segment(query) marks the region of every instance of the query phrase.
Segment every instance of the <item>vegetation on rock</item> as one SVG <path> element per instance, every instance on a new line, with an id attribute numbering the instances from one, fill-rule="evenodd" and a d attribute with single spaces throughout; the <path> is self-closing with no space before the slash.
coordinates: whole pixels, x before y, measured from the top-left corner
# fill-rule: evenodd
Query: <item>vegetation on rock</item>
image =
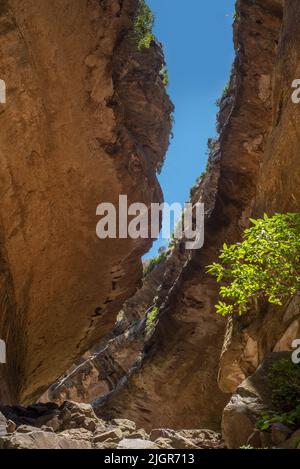
<path id="1" fill-rule="evenodd" d="M 216 138 L 208 138 L 207 143 L 207 153 L 208 159 L 213 155 L 216 150 L 217 146 L 219 142 L 219 138 L 218 137 Z"/>
<path id="2" fill-rule="evenodd" d="M 208 158 L 206 163 L 205 170 L 201 172 L 201 174 L 197 177 L 195 185 L 190 189 L 190 199 L 192 199 L 194 193 L 197 188 L 204 177 L 207 173 L 209 169 L 209 164 L 210 160 L 213 156 L 217 150 L 217 147 L 219 143 L 219 139 L 218 137 L 216 138 L 208 138 L 207 143 L 207 147 L 206 154 Z"/>
<path id="3" fill-rule="evenodd" d="M 228 81 L 224 87 L 222 93 L 221 97 L 217 99 L 215 104 L 216 104 L 217 107 L 220 107 L 220 105 L 223 99 L 225 99 L 225 96 L 226 98 L 229 92 L 230 85 L 230 81 Z"/>
<path id="4" fill-rule="evenodd" d="M 222 284 L 219 293 L 221 299 L 216 306 L 217 313 L 223 316 L 234 314 L 242 315 L 253 308 L 256 310 L 259 302 L 265 300 L 272 304 L 281 305 L 300 290 L 300 213 L 288 213 L 286 214 L 277 214 L 270 218 L 266 214 L 263 219 L 251 220 L 253 226 L 245 231 L 243 241 L 229 246 L 224 244 L 219 257 L 220 262 L 208 266 L 208 272 L 216 277 L 217 281 Z"/>
<path id="5" fill-rule="evenodd" d="M 161 71 L 160 74 L 160 75 L 162 79 L 162 81 L 165 87 L 167 87 L 169 84 L 169 77 L 168 70 L 166 66 L 164 66 Z"/>
<path id="6" fill-rule="evenodd" d="M 157 307 L 153 307 L 149 313 L 148 313 L 146 321 L 145 330 L 146 336 L 152 335 L 151 334 L 155 328 L 156 323 L 157 319 L 158 311 L 159 311 Z"/>
<path id="7" fill-rule="evenodd" d="M 160 264 L 161 262 L 165 260 L 169 252 L 165 251 L 163 252 L 162 252 L 157 256 L 153 258 L 152 258 L 146 263 L 144 267 L 143 272 L 144 277 L 154 270 L 154 268 Z"/>
<path id="8" fill-rule="evenodd" d="M 295 364 L 288 358 L 282 358 L 273 364 L 269 376 L 270 383 L 272 387 L 272 403 L 274 411 L 262 415 L 257 422 L 257 427 L 263 430 L 267 430 L 275 423 L 280 423 L 289 426 L 296 427 L 300 426 L 300 369 L 299 365 Z"/>
<path id="9" fill-rule="evenodd" d="M 154 39 L 154 36 L 152 31 L 154 23 L 154 15 L 149 7 L 144 0 L 139 0 L 137 11 L 134 23 L 133 28 L 134 37 L 137 43 L 138 49 L 146 49 L 150 48 L 151 44 Z"/>

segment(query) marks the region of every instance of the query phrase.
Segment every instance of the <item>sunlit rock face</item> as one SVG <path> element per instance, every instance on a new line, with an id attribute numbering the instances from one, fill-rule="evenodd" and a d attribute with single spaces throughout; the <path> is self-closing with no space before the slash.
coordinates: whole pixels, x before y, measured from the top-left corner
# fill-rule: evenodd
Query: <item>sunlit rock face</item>
<path id="1" fill-rule="evenodd" d="M 117 203 L 119 194 L 127 194 L 129 203 L 137 201 L 148 204 L 162 200 L 162 193 L 156 178 L 156 171 L 161 165 L 167 148 L 171 124 L 170 115 L 172 108 L 159 73 L 163 65 L 161 48 L 154 43 L 150 49 L 140 51 L 127 33 L 135 17 L 137 0 L 93 0 L 86 2 L 79 0 L 1 0 L 0 5 L 0 73 L 7 86 L 7 103 L 0 108 L 0 180 L 0 333 L 7 345 L 8 364 L 1 366 L 0 401 L 29 402 L 38 396 L 81 355 L 110 330 L 124 301 L 134 293 L 142 275 L 141 255 L 150 248 L 150 240 L 99 240 L 96 235 L 96 207 L 101 201 Z"/>
<path id="2" fill-rule="evenodd" d="M 205 202 L 206 208 L 205 246 L 201 251 L 192 253 L 188 262 L 183 265 L 177 281 L 172 287 L 160 311 L 159 322 L 151 346 L 145 348 L 146 357 L 138 372 L 131 375 L 130 379 L 98 412 L 105 410 L 111 416 L 126 415 L 136 420 L 147 428 L 154 426 L 188 427 L 193 426 L 219 427 L 223 409 L 233 390 L 249 373 L 254 371 L 262 358 L 260 346 L 251 333 L 243 335 L 238 330 L 238 325 L 226 331 L 226 320 L 217 316 L 214 309 L 218 291 L 214 280 L 206 274 L 206 266 L 216 259 L 217 253 L 224 242 L 231 243 L 239 240 L 263 194 L 267 200 L 270 183 L 265 187 L 261 185 L 262 169 L 266 163 L 268 148 L 274 123 L 274 78 L 278 61 L 278 43 L 284 41 L 284 34 L 280 36 L 282 21 L 282 4 L 278 1 L 253 1 L 241 0 L 237 2 L 234 26 L 234 38 L 236 57 L 227 95 L 221 100 L 218 121 L 219 139 L 210 155 L 208 171 L 192 192 L 192 200 Z M 230 334 L 233 330 L 240 333 L 235 342 Z M 248 366 L 239 366 L 243 358 Z M 278 172 L 274 176 L 278 182 L 281 178 Z M 268 202 L 263 209 L 268 210 Z M 288 86 L 286 93 L 291 92 Z"/>
<path id="3" fill-rule="evenodd" d="M 270 131 L 264 133 L 265 149 L 257 179 L 257 186 L 252 215 L 259 218 L 265 213 L 269 214 L 289 212 L 300 212 L 300 176 L 298 128 L 300 124 L 300 104 L 293 102 L 292 96 L 295 90 L 292 86 L 294 80 L 299 77 L 300 70 L 299 66 L 300 56 L 299 48 L 300 40 L 300 34 L 295 19 L 300 17 L 300 2 L 286 1 L 284 4 L 282 26 L 279 37 L 274 45 L 276 52 L 273 70 L 267 81 L 265 73 L 257 80 L 261 98 L 269 105 L 272 111 Z M 228 325 L 222 354 L 219 381 L 221 388 L 227 392 L 234 392 L 243 379 L 253 373 L 268 353 L 273 352 L 292 351 L 293 340 L 300 338 L 300 308 L 299 295 L 280 307 L 268 306 L 257 314 L 231 321 Z M 277 11 L 276 5 L 272 11 Z"/>
<path id="4" fill-rule="evenodd" d="M 299 299 L 295 298 L 282 308 L 267 308 L 257 314 L 227 321 L 214 313 L 219 290 L 213 278 L 207 275 L 206 266 L 215 260 L 222 244 L 238 242 L 251 217 L 274 212 L 299 211 L 298 124 L 300 109 L 291 99 L 293 79 L 299 78 L 299 31 L 300 5 L 294 1 L 266 0 L 238 0 L 234 25 L 235 59 L 227 95 L 221 100 L 218 121 L 219 138 L 211 153 L 207 172 L 192 191 L 192 202 L 205 202 L 206 221 L 204 249 L 187 253 L 183 242 L 178 243 L 159 272 L 150 291 L 146 282 L 135 296 L 127 317 L 136 317 L 141 326 L 131 342 L 127 326 L 116 337 L 111 335 L 117 311 L 122 309 L 125 299 L 133 294 L 141 277 L 140 255 L 148 248 L 148 242 L 116 240 L 99 243 L 95 235 L 95 208 L 100 201 L 116 201 L 119 193 L 127 193 L 131 201 L 159 201 L 163 198 L 154 174 L 162 162 L 168 142 L 171 106 L 159 76 L 163 61 L 160 48 L 155 44 L 148 51 L 138 51 L 125 37 L 132 20 L 137 2 L 127 0 L 120 5 L 112 1 L 82 3 L 65 1 L 44 2 L 37 8 L 34 2 L 11 0 L 8 8 L 2 8 L 4 79 L 13 83 L 8 90 L 15 101 L 3 108 L 0 119 L 6 130 L 0 137 L 2 186 L 1 225 L 1 270 L 2 328 L 15 358 L 8 367 L 1 395 L 26 401 L 38 395 L 85 352 L 96 344 L 105 346 L 93 360 L 85 355 L 79 366 L 50 390 L 46 397 L 62 404 L 65 398 L 93 403 L 96 414 L 107 419 L 128 418 L 147 431 L 156 428 L 220 428 L 223 410 L 238 386 L 254 373 L 269 353 L 291 351 L 291 343 L 300 333 Z M 157 324 L 150 337 L 144 337 L 143 314 L 154 304 L 158 307 Z M 229 420 L 223 420 L 235 446 L 240 445 L 239 428 L 227 423 L 236 410 L 230 401 Z M 5 52 L 12 49 L 19 61 L 8 60 Z"/>

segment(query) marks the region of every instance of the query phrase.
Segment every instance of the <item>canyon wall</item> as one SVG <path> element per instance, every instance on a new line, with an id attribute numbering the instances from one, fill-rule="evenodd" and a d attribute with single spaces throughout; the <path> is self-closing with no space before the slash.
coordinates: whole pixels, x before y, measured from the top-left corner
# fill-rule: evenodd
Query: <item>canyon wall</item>
<path id="1" fill-rule="evenodd" d="M 253 216 L 259 217 L 266 213 L 271 215 L 275 213 L 296 212 L 300 210 L 299 134 L 298 127 L 300 116 L 300 106 L 292 101 L 293 90 L 292 85 L 295 79 L 299 79 L 300 74 L 299 31 L 300 3 L 292 0 L 284 2 L 282 27 L 279 36 L 273 73 L 264 79 L 271 84 L 269 99 L 272 110 L 272 125 L 266 141 L 266 145 L 257 180 L 257 193 L 253 209 Z M 256 315 L 252 313 L 250 317 L 236 319 L 229 322 L 221 360 L 220 381 L 220 387 L 228 392 L 234 392 L 244 379 L 251 374 L 270 352 L 279 352 L 292 350 L 292 344 L 293 340 L 300 337 L 300 308 L 299 297 L 295 296 L 282 307 L 267 306 Z"/>
<path id="2" fill-rule="evenodd" d="M 234 28 L 234 41 L 236 54 L 228 89 L 221 99 L 217 125 L 220 136 L 211 149 L 207 171 L 191 192 L 192 203 L 205 202 L 205 247 L 199 252 L 186 252 L 183 239 L 171 251 L 167 260 L 159 270 L 156 279 L 161 286 L 153 292 L 153 304 L 158 307 L 156 326 L 149 338 L 145 335 L 143 320 L 151 301 L 143 302 L 143 288 L 137 293 L 143 307 L 137 337 L 142 354 L 139 361 L 123 362 L 118 381 L 110 382 L 111 368 L 104 365 L 118 361 L 123 354 L 127 355 L 133 350 L 131 340 L 122 341 L 121 351 L 110 346 L 118 342 L 108 343 L 109 348 L 91 360 L 101 364 L 96 377 L 97 386 L 108 383 L 95 400 L 94 386 L 84 386 L 84 399 L 88 402 L 92 401 L 99 415 L 109 418 L 121 416 L 132 419 L 147 429 L 168 426 L 174 428 L 219 428 L 224 407 L 239 385 L 254 372 L 269 352 L 290 350 L 292 339 L 299 335 L 299 303 L 297 297 L 282 308 L 275 307 L 237 319 L 227 320 L 216 315 L 214 306 L 217 300 L 218 288 L 213 278 L 206 274 L 206 266 L 216 259 L 218 251 L 224 242 L 231 243 L 239 240 L 251 216 L 260 216 L 265 212 L 272 214 L 276 211 L 299 211 L 299 168 L 297 152 L 297 122 L 298 108 L 291 101 L 291 84 L 297 76 L 297 42 L 294 21 L 299 15 L 295 2 L 286 2 L 284 10 L 281 1 L 239 0 L 236 5 Z M 91 357 L 87 358 L 83 366 L 69 375 L 56 387 L 50 397 L 59 403 L 66 397 L 78 398 L 77 393 L 93 374 L 89 370 Z M 147 278 L 143 286 L 147 291 Z M 161 277 L 161 268 L 166 272 Z"/>
<path id="3" fill-rule="evenodd" d="M 146 312 L 150 310 L 155 296 L 164 276 L 166 267 L 163 261 L 157 267 L 144 278 L 142 287 L 125 303 L 118 315 L 117 320 L 110 334 L 104 338 L 102 342 L 98 343 L 95 349 L 87 352 L 78 363 L 77 363 L 60 378 L 57 383 L 54 383 L 40 400 L 45 403 L 50 401 L 62 404 L 67 398 L 75 401 L 89 403 L 94 400 L 108 396 L 118 385 L 139 358 L 144 346 L 144 329 Z"/>
<path id="4" fill-rule="evenodd" d="M 108 239 L 100 241 L 96 235 L 96 207 L 102 202 L 118 203 L 119 194 L 128 194 L 128 203 L 137 201 L 147 203 L 162 201 L 162 193 L 155 172 L 160 169 L 168 145 L 173 107 L 168 97 L 160 74 L 164 61 L 160 45 L 155 43 L 147 50 L 139 50 L 130 33 L 136 13 L 137 0 L 52 0 L 0 0 L 0 75 L 7 85 L 7 103 L 0 108 L 0 181 L 0 332 L 7 345 L 7 365 L 1 365 L 0 401 L 5 402 L 32 402 L 84 353 L 110 331 L 125 300 L 133 295 L 142 277 L 141 256 L 150 248 L 151 240 Z"/>
<path id="5" fill-rule="evenodd" d="M 103 200 L 116 202 L 119 194 L 127 192 L 130 201 L 152 202 L 163 200 L 155 173 L 161 168 L 171 126 L 172 105 L 167 97 L 160 74 L 164 62 L 160 46 L 154 42 L 149 50 L 139 51 L 128 35 L 138 2 L 108 0 L 87 2 L 59 0 L 50 3 L 43 0 L 38 8 L 33 1 L 0 1 L 0 32 L 3 38 L 0 48 L 0 71 L 8 86 L 9 102 L 1 108 L 0 121 L 6 131 L 0 135 L 1 164 L 0 168 L 2 204 L 0 209 L 1 257 L 0 296 L 1 300 L 0 331 L 8 345 L 9 359 L 1 387 L 0 399 L 26 402 L 38 398 L 48 385 L 61 377 L 42 398 L 62 404 L 64 399 L 91 402 L 98 416 L 105 419 L 128 418 L 148 431 L 154 428 L 220 428 L 224 407 L 223 428 L 226 444 L 240 447 L 252 425 L 243 432 L 234 415 L 241 410 L 234 405 L 264 371 L 264 361 L 269 354 L 290 351 L 292 341 L 300 335 L 299 297 L 295 297 L 282 307 L 272 306 L 239 318 L 224 319 L 214 312 L 219 290 L 215 280 L 206 273 L 206 267 L 215 260 L 224 242 L 229 244 L 239 241 L 252 216 L 300 210 L 300 184 L 298 122 L 300 118 L 300 106 L 292 102 L 292 82 L 300 76 L 300 4 L 295 0 L 237 0 L 234 24 L 234 42 L 236 53 L 228 88 L 221 99 L 217 123 L 219 135 L 210 152 L 207 171 L 191 191 L 191 201 L 205 203 L 205 245 L 200 251 L 186 251 L 184 238 L 170 246 L 167 258 L 143 279 L 143 286 L 136 292 L 142 273 L 140 257 L 149 247 L 149 241 L 111 240 L 99 242 L 95 234 L 97 204 Z M 153 331 L 146 333 L 147 317 L 154 307 L 157 311 Z"/>
<path id="6" fill-rule="evenodd" d="M 263 311 L 258 323 L 251 315 L 242 319 L 246 324 L 240 324 L 238 320 L 228 321 L 216 315 L 214 305 L 217 299 L 217 287 L 214 280 L 206 274 L 206 266 L 216 259 L 217 253 L 224 242 L 231 243 L 238 241 L 252 216 L 274 211 L 299 210 L 299 168 L 297 152 L 297 132 L 295 120 L 300 110 L 291 102 L 291 83 L 297 76 L 297 40 L 293 41 L 296 26 L 288 24 L 300 16 L 295 1 L 285 2 L 284 17 L 281 1 L 249 0 L 237 0 L 234 27 L 234 39 L 236 55 L 228 90 L 221 100 L 218 120 L 219 140 L 210 156 L 208 170 L 198 187 L 193 189 L 192 202 L 203 201 L 206 205 L 205 247 L 199 252 L 191 253 L 189 262 L 183 266 L 181 274 L 160 310 L 158 323 L 151 346 L 146 348 L 145 358 L 137 372 L 133 373 L 128 382 L 98 412 L 104 411 L 113 416 L 126 415 L 146 427 L 167 426 L 176 428 L 208 426 L 212 428 L 220 425 L 223 408 L 232 393 L 245 378 L 254 371 L 267 353 L 282 339 L 285 331 L 279 309 L 263 323 Z M 259 332 L 260 341 L 265 350 L 258 355 L 253 353 L 258 347 L 258 336 L 249 333 L 247 325 Z M 290 75 L 283 74 L 287 61 Z M 294 305 L 294 309 L 299 315 L 299 307 Z M 288 327 L 293 317 L 288 315 Z M 297 334 L 298 329 L 294 327 L 292 334 Z M 268 347 L 264 346 L 272 334 Z"/>

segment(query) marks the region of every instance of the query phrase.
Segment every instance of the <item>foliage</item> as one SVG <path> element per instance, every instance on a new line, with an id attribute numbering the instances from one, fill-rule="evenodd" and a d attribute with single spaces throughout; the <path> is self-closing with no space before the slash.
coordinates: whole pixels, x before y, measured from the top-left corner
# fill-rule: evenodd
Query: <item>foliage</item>
<path id="1" fill-rule="evenodd" d="M 236 8 L 235 11 L 233 14 L 233 20 L 236 21 L 239 19 L 239 14 Z"/>
<path id="2" fill-rule="evenodd" d="M 138 6 L 133 28 L 133 33 L 139 49 L 150 48 L 151 44 L 154 39 L 154 36 L 152 31 L 154 23 L 154 16 L 151 10 L 146 3 L 145 0 L 139 0 Z"/>
<path id="3" fill-rule="evenodd" d="M 159 254 L 159 255 L 149 260 L 146 264 L 143 270 L 143 275 L 145 276 L 147 275 L 154 270 L 154 268 L 160 264 L 161 262 L 165 260 L 168 254 L 168 252 L 166 251 Z"/>
<path id="4" fill-rule="evenodd" d="M 207 154 L 209 158 L 215 151 L 218 143 L 218 138 L 208 138 L 207 145 Z"/>
<path id="5" fill-rule="evenodd" d="M 259 301 L 267 301 L 272 304 L 281 305 L 289 298 L 296 294 L 300 287 L 300 213 L 290 213 L 286 214 L 277 214 L 270 218 L 266 214 L 263 219 L 251 220 L 253 226 L 245 231 L 243 242 L 228 246 L 224 244 L 219 257 L 220 262 L 208 266 L 208 272 L 216 278 L 221 285 L 219 293 L 220 298 L 226 301 L 220 301 L 216 306 L 217 313 L 223 316 L 234 314 L 242 315 L 252 308 L 257 309 Z"/>
<path id="6" fill-rule="evenodd" d="M 224 87 L 223 90 L 222 95 L 222 99 L 226 97 L 229 91 L 230 85 L 230 81 L 228 81 Z"/>
<path id="7" fill-rule="evenodd" d="M 257 427 L 262 430 L 267 430 L 275 423 L 279 423 L 297 428 L 300 424 L 300 369 L 299 365 L 295 364 L 288 358 L 282 358 L 274 363 L 271 368 L 269 375 L 269 378 L 272 389 L 272 405 L 275 410 L 262 415 L 257 422 Z"/>
<path id="8" fill-rule="evenodd" d="M 168 70 L 166 66 L 163 66 L 160 72 L 160 75 L 162 79 L 162 81 L 165 87 L 167 87 L 169 84 L 169 77 Z"/>
<path id="9" fill-rule="evenodd" d="M 295 409 L 289 412 L 283 413 L 275 412 L 271 412 L 261 415 L 258 419 L 256 425 L 260 430 L 264 431 L 269 430 L 269 428 L 273 425 L 271 424 L 280 423 L 287 426 L 298 426 L 300 423 L 300 404 Z"/>
<path id="10" fill-rule="evenodd" d="M 270 373 L 269 378 L 272 385 L 272 403 L 275 409 L 286 411 L 292 411 L 295 407 L 295 403 L 300 403 L 300 366 L 292 362 L 290 358 L 283 358 L 273 363 Z"/>
<path id="11" fill-rule="evenodd" d="M 155 328 L 156 323 L 157 319 L 158 311 L 159 311 L 157 307 L 153 307 L 147 316 L 145 328 L 146 336 L 152 335 L 151 334 Z"/>
<path id="12" fill-rule="evenodd" d="M 228 81 L 224 87 L 222 93 L 221 97 L 217 99 L 215 103 L 217 107 L 220 107 L 220 105 L 223 99 L 228 95 L 230 87 L 230 81 Z"/>

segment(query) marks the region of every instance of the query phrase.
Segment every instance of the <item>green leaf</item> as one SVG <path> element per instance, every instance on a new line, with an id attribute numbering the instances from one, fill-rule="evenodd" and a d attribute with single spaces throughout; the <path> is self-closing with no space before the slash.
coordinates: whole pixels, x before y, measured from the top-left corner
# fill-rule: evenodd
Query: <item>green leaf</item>
<path id="1" fill-rule="evenodd" d="M 242 242 L 230 245 L 224 244 L 219 256 L 219 263 L 215 262 L 207 267 L 207 272 L 216 278 L 217 282 L 221 283 L 219 294 L 220 298 L 228 300 L 226 303 L 220 302 L 216 308 L 218 314 L 225 316 L 229 314 L 243 315 L 253 307 L 256 312 L 261 301 L 267 301 L 272 305 L 280 306 L 300 290 L 300 213 L 288 213 L 286 214 L 276 214 L 270 217 L 265 213 L 262 219 L 250 219 L 251 227 L 245 230 Z"/>

